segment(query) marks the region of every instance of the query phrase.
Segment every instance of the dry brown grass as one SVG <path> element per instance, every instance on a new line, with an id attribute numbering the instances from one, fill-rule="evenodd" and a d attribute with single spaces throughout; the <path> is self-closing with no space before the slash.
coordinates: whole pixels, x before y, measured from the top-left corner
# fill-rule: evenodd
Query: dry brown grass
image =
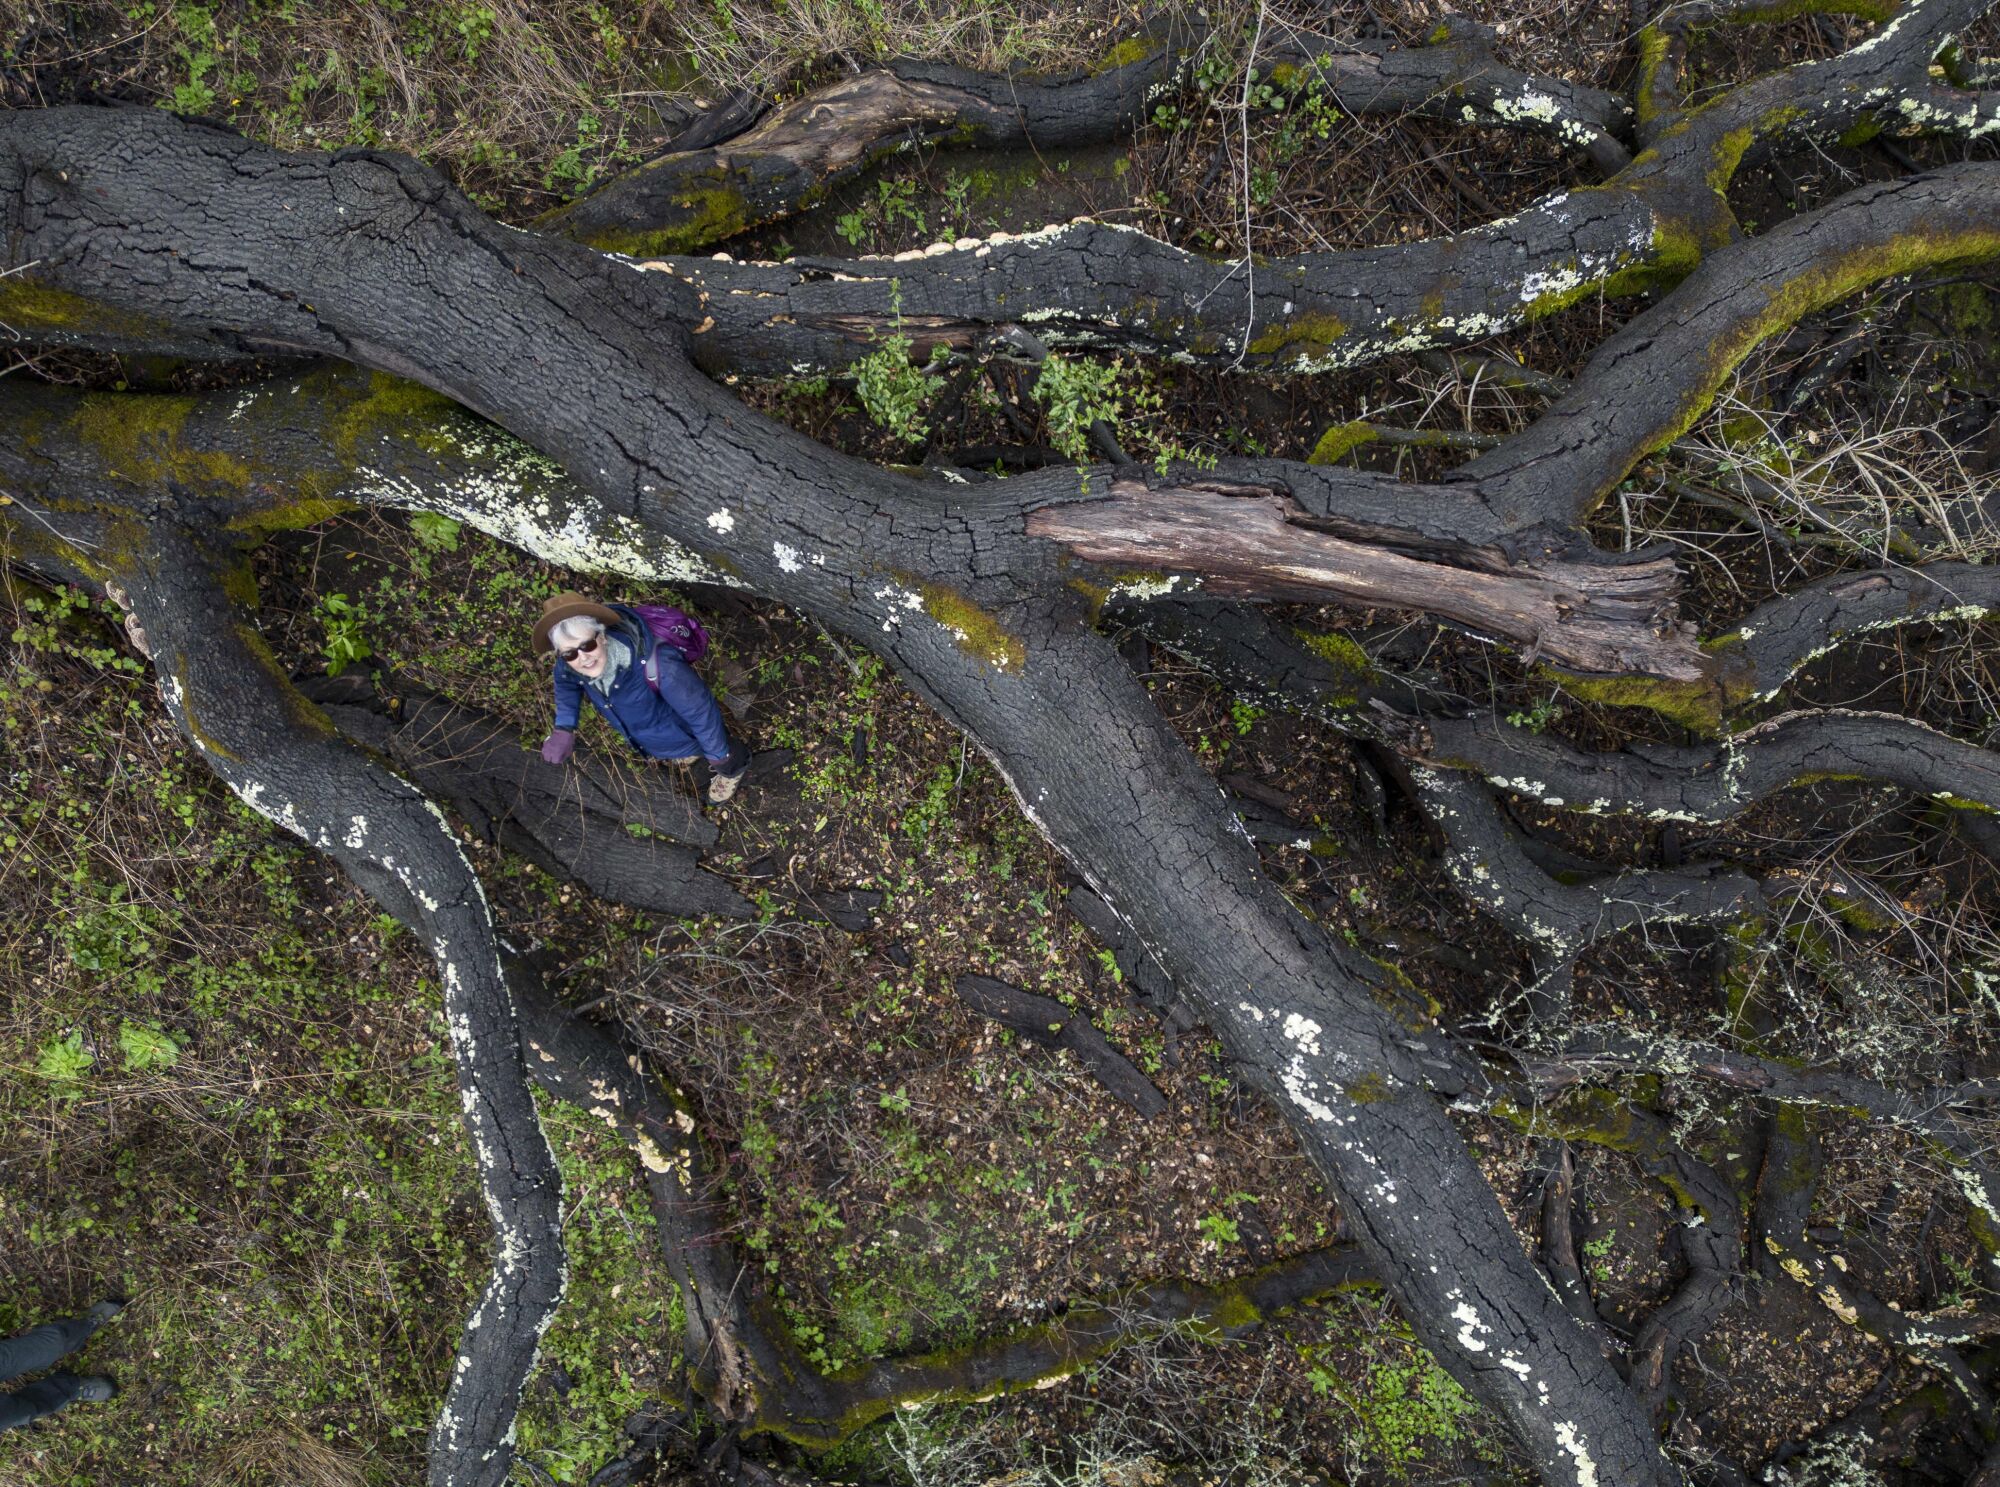
<path id="1" fill-rule="evenodd" d="M 1059 72 L 1087 67 L 1104 55 L 1130 9 L 1107 0 L 1068 4 L 1018 4 L 1003 0 L 728 0 L 712 7 L 678 6 L 674 28 L 703 77 L 736 80 L 764 91 L 778 90 L 801 72 L 832 64 L 852 68 L 901 56 L 944 61 L 980 70 L 1019 68 Z"/>
<path id="2" fill-rule="evenodd" d="M 220 1472 L 219 1487 L 367 1487 L 360 1458 L 291 1428 L 281 1427 L 263 1433 L 242 1437 L 221 1453 L 217 1465 Z"/>

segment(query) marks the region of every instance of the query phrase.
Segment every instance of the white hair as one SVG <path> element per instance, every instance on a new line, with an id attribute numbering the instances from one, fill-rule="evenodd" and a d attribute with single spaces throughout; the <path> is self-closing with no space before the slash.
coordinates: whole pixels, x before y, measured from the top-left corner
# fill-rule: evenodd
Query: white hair
<path id="1" fill-rule="evenodd" d="M 566 618 L 553 626 L 550 632 L 550 639 L 554 648 L 560 650 L 571 648 L 597 635 L 604 633 L 606 627 L 597 619 L 587 615 L 575 615 Z"/>

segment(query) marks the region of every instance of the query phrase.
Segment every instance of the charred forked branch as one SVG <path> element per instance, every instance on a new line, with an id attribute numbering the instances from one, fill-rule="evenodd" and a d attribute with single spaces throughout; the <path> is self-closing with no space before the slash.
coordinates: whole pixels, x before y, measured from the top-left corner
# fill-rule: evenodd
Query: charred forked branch
<path id="1" fill-rule="evenodd" d="M 1936 563 L 1917 568 L 1893 568 L 1833 575 L 1766 602 L 1713 644 L 1733 701 L 1759 701 L 1776 695 L 1784 683 L 1810 662 L 1849 639 L 1903 625 L 1981 619 L 2000 606 L 2000 572 L 1988 565 Z"/>
<path id="2" fill-rule="evenodd" d="M 1678 80 L 1690 27 L 1732 8 L 1736 19 L 1773 18 L 1752 16 L 1750 7 L 1671 7 L 1637 35 L 1639 65 L 1633 84 L 1640 154 L 1620 181 L 1649 184 L 1678 199 L 1686 213 L 1675 230 L 1694 234 L 1696 250 L 1727 242 L 1736 228 L 1724 195 L 1734 173 L 1750 152 L 1783 143 L 1831 142 L 1853 131 L 1891 127 L 1907 133 L 1931 131 L 1967 135 L 1980 125 L 1965 109 L 1969 95 L 1954 95 L 1951 106 L 1928 114 L 1915 103 L 1934 89 L 1930 66 L 1955 33 L 1991 9 L 1991 0 L 1908 0 L 1871 35 L 1835 57 L 1796 64 L 1752 79 L 1692 109 L 1684 109 Z"/>
<path id="3" fill-rule="evenodd" d="M 1404 46 L 1362 38 L 1331 43 L 1296 32 L 1270 44 L 1271 74 L 1278 83 L 1290 82 L 1283 69 L 1294 66 L 1300 76 L 1320 75 L 1342 109 L 1353 115 L 1421 115 L 1452 123 L 1544 133 L 1583 150 L 1603 175 L 1614 175 L 1630 162 L 1630 154 L 1618 137 L 1628 132 L 1633 110 L 1619 95 L 1540 74 L 1522 72 L 1501 62 L 1496 55 L 1497 31 L 1463 16 L 1447 16 L 1420 45 Z"/>
<path id="4" fill-rule="evenodd" d="M 590 195 L 539 219 L 535 225 L 595 247 L 645 257 L 691 252 L 818 203 L 835 184 L 909 145 L 1065 151 L 1135 134 L 1162 102 L 1191 92 L 1189 50 L 1164 29 L 1131 35 L 1108 48 L 1102 65 L 1075 75 L 982 74 L 933 63 L 898 60 L 808 93 L 721 142 L 669 153 L 618 176 Z M 1453 19 L 1421 47 L 1367 40 L 1333 43 L 1302 34 L 1272 36 L 1260 51 L 1259 66 L 1279 88 L 1300 88 L 1316 77 L 1348 115 L 1426 115 L 1456 122 L 1548 133 L 1587 152 L 1603 173 L 1613 174 L 1631 159 L 1615 137 L 1630 111 L 1617 95 L 1508 67 L 1496 58 L 1492 29 Z"/>
<path id="5" fill-rule="evenodd" d="M 1867 285 L 1915 269 L 2000 255 L 2000 164 L 1958 165 L 1855 190 L 1826 208 L 1793 219 L 1756 238 L 1713 252 L 1673 294 L 1602 343 L 1569 392 L 1525 431 L 1453 472 L 1454 479 L 1477 483 L 1489 500 L 1527 525 L 1538 519 L 1558 524 L 1582 519 L 1646 453 L 1671 443 L 1703 412 L 1734 368 L 1771 333 Z"/>
<path id="6" fill-rule="evenodd" d="M 1552 808 L 1643 815 L 1650 819 L 1718 823 L 1732 818 L 1779 789 L 1824 778 L 1883 780 L 1953 806 L 2000 812 L 2000 763 L 1991 752 L 1897 715 L 1828 710 L 1788 714 L 1757 724 L 1713 746 L 1649 746 L 1643 756 L 1632 752 L 1585 753 L 1560 740 L 1526 733 L 1489 717 L 1430 721 L 1405 730 L 1401 747 L 1409 755 L 1481 774 L 1492 784 Z"/>
<path id="7" fill-rule="evenodd" d="M 430 1441 L 428 1479 L 433 1487 L 500 1487 L 510 1474 L 513 1419 L 543 1332 L 553 1317 L 566 1283 L 559 1176 L 530 1094 L 492 922 L 480 884 L 443 817 L 420 793 L 341 740 L 275 670 L 239 615 L 231 611 L 200 548 L 163 527 L 120 577 L 152 647 L 162 697 L 178 725 L 215 771 L 245 803 L 328 854 L 389 911 L 423 937 L 437 961 L 465 1123 L 493 1230 L 493 1273 L 464 1327 L 450 1384 Z"/>
<path id="8" fill-rule="evenodd" d="M 1461 770 L 1548 808 L 1713 824 L 1727 821 L 1778 790 L 1827 778 L 1882 780 L 1957 809 L 2000 813 L 2000 765 L 1990 751 L 1897 715 L 1826 710 L 1788 714 L 1759 723 L 1714 744 L 1589 753 L 1555 737 L 1504 723 L 1491 713 L 1468 714 L 1459 698 L 1426 695 L 1406 680 L 1373 669 L 1356 647 L 1323 654 L 1249 606 L 1171 603 L 1149 605 L 1135 616 L 1148 634 L 1236 688 L 1380 746 L 1407 762 L 1418 791 L 1448 789 L 1447 773 Z M 1588 926 L 1598 935 L 1626 925 L 1628 910 L 1650 904 L 1670 916 L 1708 919 L 1723 911 L 1737 880 L 1672 874 L 1613 879 L 1599 891 L 1547 885 L 1573 912 L 1537 907 L 1537 894 L 1523 891 L 1546 877 L 1519 857 L 1492 808 L 1474 801 L 1458 826 L 1446 863 L 1460 889 L 1545 954 Z M 1830 585 L 1857 584 L 1863 596 L 1876 592 L 1875 575 L 1840 575 Z M 1489 822 L 1477 851 L 1462 821 Z"/>
<path id="9" fill-rule="evenodd" d="M 1234 687 L 1383 746 L 1435 780 L 1441 771 L 1464 771 L 1551 809 L 1644 816 L 1651 820 L 1721 823 L 1781 789 L 1826 778 L 1880 779 L 1952 807 L 2000 813 L 2000 766 L 1992 752 L 1898 715 L 1840 710 L 1803 711 L 1761 721 L 1716 743 L 1593 753 L 1467 709 L 1456 697 L 1426 695 L 1407 681 L 1375 670 L 1352 644 L 1322 652 L 1249 606 L 1168 601 L 1134 609 L 1145 632 Z M 1978 613 L 1997 578 L 1984 567 L 1938 564 L 1929 569 L 1839 575 L 1773 602 L 1730 636 L 1772 637 L 1760 665 L 1732 676 L 1778 674 L 1857 632 Z M 1478 902 L 1485 888 L 1478 878 L 1461 874 L 1461 885 Z M 1527 901 L 1497 883 L 1493 890 L 1523 913 Z M 1692 711 L 1675 710 L 1682 722 L 1698 723 Z"/>
<path id="10" fill-rule="evenodd" d="M 1607 1090 L 1590 1090 L 1564 1101 L 1544 1103 L 1537 1089 L 1513 1081 L 1461 1102 L 1461 1108 L 1483 1110 L 1533 1135 L 1598 1144 L 1631 1155 L 1647 1176 L 1662 1183 L 1681 1212 L 1681 1222 L 1673 1225 L 1674 1245 L 1689 1271 L 1678 1289 L 1639 1325 L 1627 1351 L 1630 1384 L 1657 1417 L 1676 1396 L 1671 1370 L 1680 1350 L 1699 1341 L 1730 1301 L 1730 1287 L 1741 1271 L 1741 1224 L 1737 1194 L 1713 1166 L 1694 1157 L 1675 1140 L 1664 1118 Z"/>
<path id="11" fill-rule="evenodd" d="M 1466 1079 L 1465 1058 L 1436 1034 L 1400 1024 L 1369 989 L 1384 973 L 1301 919 L 1262 872 L 1212 783 L 1050 572 L 1048 545 L 1021 532 L 1022 480 L 971 489 L 917 481 L 840 457 L 756 416 L 689 367 L 673 325 L 702 313 L 696 297 L 614 259 L 494 226 L 427 171 L 391 156 L 288 157 L 146 112 L 57 111 L 0 119 L 0 190 L 12 251 L 51 264 L 62 288 L 170 307 L 178 318 L 291 341 L 420 378 L 485 413 L 565 466 L 589 507 L 488 500 L 481 523 L 529 549 L 588 541 L 599 523 L 619 534 L 596 561 L 621 571 L 659 571 L 663 551 L 696 547 L 727 563 L 741 582 L 812 613 L 883 654 L 994 760 L 1033 819 L 1107 895 L 1250 1076 L 1280 1099 L 1316 1164 L 1333 1181 L 1361 1250 L 1445 1365 L 1516 1429 L 1548 1481 L 1673 1482 L 1646 1415 L 1526 1260 L 1501 1207 L 1435 1098 Z"/>
<path id="12" fill-rule="evenodd" d="M 1537 980 L 1528 990 L 1530 1016 L 1536 1027 L 1545 1029 L 1567 1014 L 1570 980 L 1576 956 L 1597 939 L 1624 929 L 1673 922 L 1698 923 L 1739 916 L 1762 903 L 1756 884 L 1740 874 L 1642 871 L 1611 874 L 1590 883 L 1573 886 L 1557 882 L 1525 856 L 1519 833 L 1505 820 L 1483 783 L 1422 768 L 1410 771 L 1420 805 L 1445 842 L 1444 865 L 1454 884 L 1472 901 L 1530 945 L 1537 967 Z"/>
<path id="13" fill-rule="evenodd" d="M 936 344 L 970 347 L 983 332 L 1031 315 L 1035 333 L 1053 347 L 1079 345 L 1276 369 L 1319 371 L 1360 365 L 1389 353 L 1466 344 L 1598 294 L 1627 294 L 1672 283 L 1738 234 L 1725 191 L 1748 149 L 1774 143 L 1828 142 L 1880 115 L 1899 127 L 1947 129 L 1962 134 L 1989 127 L 1987 101 L 1955 94 L 1931 104 L 1930 60 L 1951 32 L 1988 8 L 1989 0 L 1912 0 L 1896 18 L 1848 53 L 1755 78 L 1660 129 L 1654 146 L 1601 187 L 1557 194 L 1510 217 L 1448 237 L 1387 247 L 1278 259 L 1258 266 L 1253 285 L 1239 263 L 1204 260 L 1134 232 L 1085 222 L 955 247 L 941 243 L 891 261 L 803 259 L 780 265 L 663 259 L 652 265 L 700 287 L 712 325 L 695 337 L 696 354 L 706 367 L 772 375 L 843 366 L 866 353 L 893 318 L 893 294 L 920 355 Z M 1541 115 L 1560 133 L 1573 127 L 1554 93 L 1539 80 L 1473 109 L 1480 124 L 1500 114 Z"/>
<path id="14" fill-rule="evenodd" d="M 1751 94 L 1748 101 L 1767 112 L 1753 124 L 1758 139 L 1838 123 L 1842 129 L 1864 120 L 1898 132 L 1974 133 L 1976 121 L 1961 117 L 1967 90 L 1991 85 L 1976 67 L 1947 71 L 1954 88 L 1938 90 L 1952 106 L 1935 114 L 1907 102 L 1929 90 L 1929 68 L 1942 55 L 1949 56 L 1954 34 L 1990 9 L 1990 0 L 1913 0 L 1883 19 L 1884 7 L 1869 0 L 1830 0 L 1812 7 L 1821 14 L 1848 14 L 1884 22 L 1876 33 L 1838 57 L 1791 68 L 1770 76 L 1780 79 L 1803 75 L 1812 80 L 1785 114 L 1772 110 L 1785 99 Z M 1636 36 L 1640 65 L 1632 83 L 1641 146 L 1667 146 L 1707 105 L 1684 114 L 1679 78 L 1691 34 L 1702 27 L 1787 19 L 1796 9 L 1762 0 L 1722 3 L 1684 0 L 1666 7 Z M 1744 116 L 1730 116 L 1726 124 L 1731 133 L 1747 122 Z"/>
<path id="15" fill-rule="evenodd" d="M 613 179 L 597 191 L 536 221 L 536 226 L 597 248 L 646 257 L 691 252 L 819 202 L 830 188 L 894 151 L 916 144 L 1068 150 L 1121 137 L 1139 128 L 1180 67 L 1173 50 L 1163 39 L 1136 35 L 1112 49 L 1110 59 L 1140 55 L 1100 70 L 1066 78 L 1016 74 L 989 75 L 932 63 L 900 61 L 861 72 L 778 107 L 747 131 L 719 144 L 661 156 Z"/>

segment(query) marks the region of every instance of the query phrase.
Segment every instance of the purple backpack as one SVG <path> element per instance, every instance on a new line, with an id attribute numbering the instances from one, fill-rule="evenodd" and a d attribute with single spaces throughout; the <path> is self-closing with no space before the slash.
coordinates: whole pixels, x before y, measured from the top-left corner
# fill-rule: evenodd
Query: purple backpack
<path id="1" fill-rule="evenodd" d="M 704 627 L 694 618 L 677 607 L 652 604 L 635 604 L 627 607 L 632 615 L 641 621 L 657 643 L 653 652 L 646 657 L 644 668 L 646 679 L 656 694 L 660 691 L 658 663 L 658 645 L 670 646 L 689 666 L 699 662 L 709 650 L 710 638 Z"/>

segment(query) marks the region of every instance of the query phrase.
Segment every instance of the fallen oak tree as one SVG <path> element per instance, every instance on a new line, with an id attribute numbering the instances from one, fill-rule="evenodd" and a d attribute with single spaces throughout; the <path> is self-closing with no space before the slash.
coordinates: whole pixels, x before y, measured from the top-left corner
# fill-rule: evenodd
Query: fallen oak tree
<path id="1" fill-rule="evenodd" d="M 1048 501 L 1056 481 L 966 492 L 858 467 L 754 421 L 693 372 L 661 325 L 698 323 L 700 298 L 562 245 L 500 234 L 419 169 L 380 157 L 285 159 L 172 120 L 62 113 L 7 122 L 0 175 L 15 251 L 59 292 L 104 305 L 140 304 L 244 345 L 284 346 L 420 376 L 555 456 L 577 483 L 563 505 L 519 506 L 515 491 L 465 494 L 373 479 L 371 497 L 462 514 L 542 552 L 612 549 L 627 572 L 656 577 L 722 557 L 735 577 L 879 648 L 993 756 L 1029 811 L 1104 890 L 1246 1066 L 1290 1099 L 1311 1150 L 1339 1186 L 1365 1246 L 1429 1342 L 1520 1430 L 1550 1480 L 1670 1480 L 1643 1419 L 1513 1250 L 1510 1229 L 1428 1096 L 1460 1085 L 1464 1058 L 1434 1034 L 1399 1027 L 1366 990 L 1376 971 L 1295 919 L 1231 836 L 1230 821 L 1086 621 L 1023 515 Z M 207 523 L 219 481 L 165 488 L 138 471 L 139 499 L 105 481 L 78 505 L 28 440 L 15 537 L 28 562 L 58 575 L 125 583 L 150 633 L 175 635 L 177 594 L 156 569 L 188 558 L 168 522 Z M 498 1447 L 465 1441 L 453 1415 L 433 1454 L 438 1480 L 487 1480 Z M 1398 1172 L 1446 1193 L 1452 1204 L 1419 1215 L 1397 1197 Z M 1635 657 L 1686 644 L 1654 633 L 1657 604 L 1628 625 Z M 282 523 L 290 491 L 244 480 L 243 503 Z M 604 428 L 577 390 L 614 387 L 628 416 Z M 1108 776 L 1082 782 L 1071 765 L 1110 733 Z M 161 675 L 170 697 L 203 665 L 168 647 Z M 1595 495 L 1594 448 L 1569 488 L 1580 505 Z M 1458 532 L 1453 553 L 1506 535 L 1504 520 L 1477 538 Z M 1555 655 L 1563 633 L 1514 637 Z M 1220 942 L 1205 932 L 1221 904 L 1232 932 Z M 494 1365 L 488 1386 L 504 1400 L 510 1365 Z M 814 490 L 819 510 L 786 499 L 796 489 Z M 1446 488 L 1440 509 L 1472 505 Z M 182 719 L 206 750 L 200 718 Z M 481 1076 L 507 1084 L 504 1062 Z M 1946 262 L 1973 251 L 1954 240 Z"/>

